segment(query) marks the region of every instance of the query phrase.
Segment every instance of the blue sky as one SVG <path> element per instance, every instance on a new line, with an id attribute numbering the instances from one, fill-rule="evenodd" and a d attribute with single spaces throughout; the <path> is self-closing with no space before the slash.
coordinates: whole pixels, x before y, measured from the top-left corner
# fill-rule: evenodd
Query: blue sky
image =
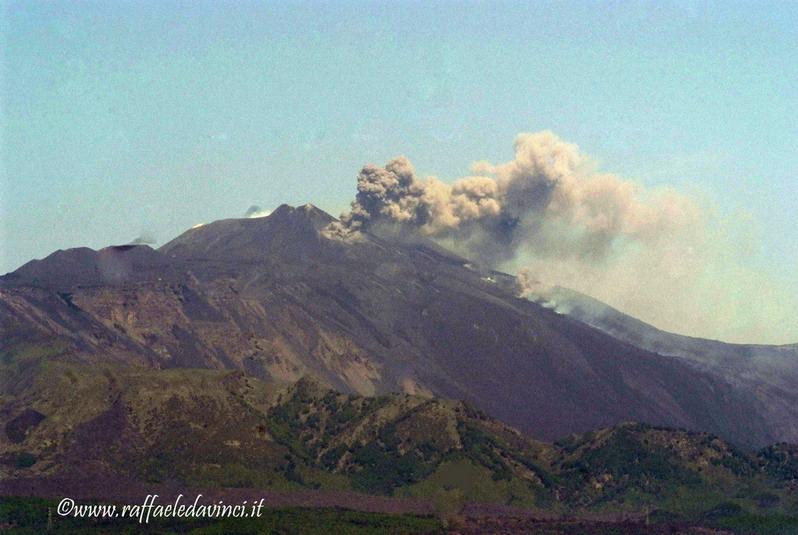
<path id="1" fill-rule="evenodd" d="M 196 223 L 241 215 L 252 203 L 267 208 L 310 201 L 337 215 L 354 195 L 356 173 L 365 162 L 383 163 L 397 154 L 407 154 L 420 172 L 449 179 L 464 175 L 473 160 L 505 161 L 512 157 L 512 140 L 518 132 L 550 129 L 599 161 L 602 169 L 651 185 L 669 184 L 710 198 L 721 214 L 750 213 L 758 238 L 747 262 L 773 275 L 787 291 L 798 295 L 798 194 L 798 3 L 555 2 L 530 5 L 506 2 L 324 2 L 302 3 L 198 2 L 24 2 L 2 3 L 2 273 L 59 248 L 123 243 L 145 232 L 164 242 Z"/>

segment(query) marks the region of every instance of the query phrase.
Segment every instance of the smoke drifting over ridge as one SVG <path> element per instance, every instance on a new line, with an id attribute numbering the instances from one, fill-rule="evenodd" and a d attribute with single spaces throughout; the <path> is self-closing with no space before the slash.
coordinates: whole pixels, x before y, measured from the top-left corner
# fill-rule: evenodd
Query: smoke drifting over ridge
<path id="1" fill-rule="evenodd" d="M 262 209 L 259 205 L 252 205 L 244 212 L 243 217 L 246 218 L 256 218 L 265 217 L 270 215 L 271 211 Z"/>
<path id="2" fill-rule="evenodd" d="M 153 245 L 157 243 L 157 241 L 153 235 L 148 233 L 143 233 L 128 243 L 131 245 Z"/>
<path id="3" fill-rule="evenodd" d="M 519 273 L 527 294 L 538 297 L 550 285 L 565 286 L 593 296 L 658 327 L 679 333 L 742 342 L 785 343 L 798 341 L 795 300 L 780 294 L 762 275 L 744 267 L 739 260 L 740 250 L 707 208 L 693 198 L 670 188 L 647 188 L 609 173 L 598 172 L 594 163 L 575 146 L 549 131 L 519 134 L 514 143 L 515 157 L 504 164 L 473 163 L 472 174 L 448 183 L 433 177 L 419 178 L 407 157 L 397 157 L 384 166 L 366 165 L 358 175 L 357 194 L 349 213 L 343 214 L 337 232 L 355 236 L 360 229 L 416 233 L 435 240 L 487 267 Z"/>

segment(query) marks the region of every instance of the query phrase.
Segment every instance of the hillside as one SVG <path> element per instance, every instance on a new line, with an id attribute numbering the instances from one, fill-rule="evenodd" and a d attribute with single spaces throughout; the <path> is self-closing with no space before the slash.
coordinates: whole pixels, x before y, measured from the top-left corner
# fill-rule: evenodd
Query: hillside
<path id="1" fill-rule="evenodd" d="M 779 395 L 767 383 L 755 388 L 688 360 L 659 355 L 617 339 L 593 327 L 517 296 L 513 277 L 481 270 L 436 245 L 407 236 L 381 236 L 363 233 L 356 239 L 342 239 L 324 230 L 333 218 L 311 205 L 295 208 L 283 205 L 266 218 L 219 221 L 192 229 L 156 251 L 144 246 L 58 252 L 2 277 L 0 284 L 0 350 L 8 362 L 29 352 L 46 352 L 53 361 L 163 369 L 239 370 L 266 381 L 292 382 L 310 374 L 342 392 L 376 396 L 393 392 L 466 400 L 491 415 L 544 441 L 629 420 L 711 432 L 742 446 L 762 446 L 779 441 L 796 441 L 797 405 L 775 403 Z"/>
<path id="2" fill-rule="evenodd" d="M 659 354 L 680 357 L 710 368 L 724 371 L 742 379 L 756 379 L 789 389 L 798 379 L 798 344 L 779 345 L 735 344 L 674 334 L 664 331 L 621 312 L 593 298 L 562 287 L 555 287 L 546 293 L 546 298 L 539 301 L 559 311 L 602 330 L 615 337 Z"/>
<path id="3" fill-rule="evenodd" d="M 521 507 L 544 516 L 580 511 L 598 514 L 637 513 L 646 506 L 690 519 L 726 503 L 769 514 L 796 511 L 796 451 L 778 444 L 755 454 L 744 453 L 713 435 L 630 423 L 570 437 L 553 444 L 531 440 L 463 402 L 399 394 L 374 397 L 343 395 L 309 378 L 290 384 L 265 382 L 236 371 L 182 370 L 158 371 L 120 367 L 55 363 L 32 357 L 26 370 L 15 372 L 15 382 L 5 390 L 6 400 L 0 421 L 5 431 L 0 443 L 4 495 L 61 495 L 72 492 L 87 498 L 117 499 L 141 488 L 264 490 L 300 493 L 308 490 L 341 493 L 339 500 L 359 500 L 345 493 L 360 493 L 459 506 L 471 502 Z"/>
<path id="4" fill-rule="evenodd" d="M 792 413 L 791 408 L 798 406 L 798 344 L 782 345 L 734 344 L 679 335 L 663 331 L 643 322 L 586 295 L 562 287 L 555 287 L 537 300 L 542 304 L 599 329 L 618 339 L 655 353 L 680 358 L 699 368 L 723 377 L 741 388 L 756 392 L 764 402 L 763 408 L 773 415 L 767 419 L 779 428 L 778 436 L 794 437 L 798 431 L 796 419 L 783 416 Z"/>

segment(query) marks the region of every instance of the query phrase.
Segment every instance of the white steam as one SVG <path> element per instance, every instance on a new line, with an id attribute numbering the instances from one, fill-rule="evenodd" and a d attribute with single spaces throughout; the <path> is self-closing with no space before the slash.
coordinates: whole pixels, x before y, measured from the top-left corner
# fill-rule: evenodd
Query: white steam
<path id="1" fill-rule="evenodd" d="M 269 210 L 263 210 L 260 206 L 256 205 L 251 205 L 245 212 L 243 216 L 245 218 L 256 218 L 267 217 L 272 212 Z"/>
<path id="2" fill-rule="evenodd" d="M 152 234 L 145 232 L 140 235 L 129 242 L 129 245 L 152 245 L 157 243 L 156 238 Z"/>

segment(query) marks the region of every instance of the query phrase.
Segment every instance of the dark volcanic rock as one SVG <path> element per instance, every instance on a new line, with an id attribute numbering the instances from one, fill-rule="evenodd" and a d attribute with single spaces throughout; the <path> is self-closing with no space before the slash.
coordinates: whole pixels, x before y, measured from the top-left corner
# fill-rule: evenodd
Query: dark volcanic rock
<path id="1" fill-rule="evenodd" d="M 34 428 L 41 423 L 41 421 L 47 417 L 35 410 L 27 407 L 22 413 L 7 423 L 5 427 L 5 432 L 8 438 L 14 443 L 20 443 L 24 441 L 30 430 Z"/>

